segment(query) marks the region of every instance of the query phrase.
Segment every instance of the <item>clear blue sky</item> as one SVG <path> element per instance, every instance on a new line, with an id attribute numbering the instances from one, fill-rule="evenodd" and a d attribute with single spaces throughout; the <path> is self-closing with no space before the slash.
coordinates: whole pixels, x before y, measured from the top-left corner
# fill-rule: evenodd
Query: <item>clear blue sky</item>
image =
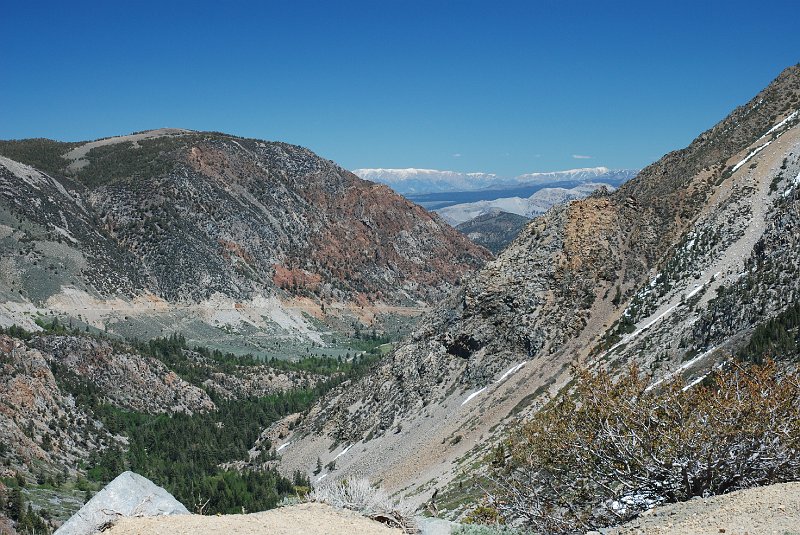
<path id="1" fill-rule="evenodd" d="M 347 167 L 421 167 L 514 174 L 588 166 L 640 167 L 683 145 L 755 94 L 788 65 L 800 62 L 799 2 L 647 2 L 501 1 L 237 2 L 216 1 L 46 2 L 7 0 L 0 13 L 0 138 L 47 137 L 64 140 L 88 139 L 165 126 L 218 131 L 303 145 Z"/>

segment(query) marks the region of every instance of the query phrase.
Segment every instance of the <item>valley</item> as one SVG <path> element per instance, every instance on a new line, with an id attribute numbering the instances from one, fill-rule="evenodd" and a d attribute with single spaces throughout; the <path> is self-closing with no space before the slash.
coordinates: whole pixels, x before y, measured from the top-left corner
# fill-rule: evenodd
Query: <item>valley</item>
<path id="1" fill-rule="evenodd" d="M 686 526 L 705 523 L 681 512 L 678 502 L 730 503 L 748 512 L 747 495 L 771 505 L 800 479 L 800 386 L 800 65 L 794 65 L 689 143 L 641 169 L 595 167 L 520 174 L 354 166 L 353 172 L 303 146 L 212 131 L 168 127 L 82 141 L 31 138 L 0 141 L 0 533 L 50 533 L 71 518 L 120 533 L 163 529 L 162 519 L 137 520 L 104 504 L 116 484 L 144 509 L 154 495 L 185 516 L 169 522 L 192 529 L 226 530 L 235 520 L 249 533 L 258 522 L 297 523 L 298 510 L 309 513 L 309 525 L 412 532 L 485 533 L 609 533 L 661 525 L 660 506 L 675 507 Z M 474 155 L 447 148 L 453 168 L 470 169 Z M 594 160 L 593 153 L 565 148 L 561 161 Z M 368 157 L 396 161 L 389 144 Z M 500 164 L 512 154 L 491 149 Z"/>
<path id="2" fill-rule="evenodd" d="M 794 228 L 797 222 L 794 181 L 800 171 L 798 125 L 794 111 L 800 100 L 798 67 L 791 67 L 759 95 L 682 150 L 667 155 L 611 194 L 600 194 L 553 209 L 531 222 L 509 246 L 441 306 L 370 375 L 311 410 L 311 418 L 288 439 L 293 443 L 280 452 L 286 467 L 309 466 L 318 455 L 324 462 L 338 455 L 335 475 L 368 472 L 390 488 L 421 504 L 451 482 L 466 481 L 501 437 L 573 380 L 573 365 L 603 370 L 622 370 L 633 361 L 657 378 L 682 376 L 690 384 L 699 382 L 748 342 L 750 332 L 797 300 Z"/>

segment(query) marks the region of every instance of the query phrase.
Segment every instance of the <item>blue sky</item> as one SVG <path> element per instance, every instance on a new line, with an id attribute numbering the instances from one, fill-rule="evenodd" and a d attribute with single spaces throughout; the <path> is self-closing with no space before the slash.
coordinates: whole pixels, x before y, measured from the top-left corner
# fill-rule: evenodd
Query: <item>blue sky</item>
<path id="1" fill-rule="evenodd" d="M 419 167 L 514 174 L 588 166 L 641 167 L 682 146 L 758 92 L 784 68 L 800 61 L 800 34 L 797 30 L 797 2 L 578 2 L 566 0 L 517 2 L 401 1 L 341 2 L 177 2 L 162 0 L 158 2 L 5 2 L 0 19 L 0 138 L 47 137 L 65 140 L 89 139 L 166 126 L 218 131 L 303 145 L 347 167 Z"/>

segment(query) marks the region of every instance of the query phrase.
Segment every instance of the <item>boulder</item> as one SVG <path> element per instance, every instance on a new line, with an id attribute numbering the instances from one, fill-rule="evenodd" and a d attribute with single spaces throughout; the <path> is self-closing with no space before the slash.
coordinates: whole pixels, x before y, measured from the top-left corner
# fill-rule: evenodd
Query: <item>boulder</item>
<path id="1" fill-rule="evenodd" d="M 90 500 L 74 515 L 57 530 L 54 535 L 88 535 L 96 533 L 123 517 L 145 517 L 166 515 L 189 514 L 189 511 L 168 492 L 142 476 L 127 470 L 113 480 Z"/>

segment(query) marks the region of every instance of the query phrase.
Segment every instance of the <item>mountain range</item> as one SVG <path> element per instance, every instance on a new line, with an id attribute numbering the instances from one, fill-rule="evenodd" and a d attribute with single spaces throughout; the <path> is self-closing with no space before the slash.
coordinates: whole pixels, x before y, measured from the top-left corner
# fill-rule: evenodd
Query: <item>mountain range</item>
<path id="1" fill-rule="evenodd" d="M 386 184 L 411 200 L 441 215 L 446 221 L 460 230 L 459 225 L 469 223 L 470 235 L 477 244 L 488 247 L 494 252 L 498 252 L 515 238 L 522 226 L 521 220 L 501 215 L 502 222 L 494 220 L 501 213 L 518 215 L 528 219 L 542 214 L 554 205 L 582 198 L 603 187 L 612 191 L 626 181 L 635 176 L 638 171 L 625 169 L 614 170 L 603 167 L 594 167 L 562 171 L 529 173 L 510 178 L 502 178 L 498 175 L 486 173 L 465 173 L 424 169 L 357 169 L 353 172 L 365 179 Z"/>
<path id="2" fill-rule="evenodd" d="M 469 173 L 445 170 L 407 168 L 403 169 L 366 168 L 352 170 L 355 174 L 364 179 L 388 185 L 397 192 L 407 196 L 416 196 L 434 193 L 461 192 L 485 190 L 504 190 L 526 186 L 541 186 L 567 182 L 602 182 L 613 183 L 633 177 L 636 171 L 630 170 L 615 170 L 604 167 L 595 167 L 560 171 L 527 173 L 511 177 L 504 177 L 491 173 L 475 172 Z"/>
<path id="3" fill-rule="evenodd" d="M 526 198 L 516 196 L 451 205 L 435 210 L 440 215 L 449 223 L 456 226 L 487 214 L 498 212 L 502 212 L 519 215 L 529 219 L 543 214 L 553 206 L 584 198 L 596 191 L 604 188 L 609 191 L 613 191 L 615 187 L 602 183 L 588 182 L 571 188 L 551 187 L 545 187 Z"/>

